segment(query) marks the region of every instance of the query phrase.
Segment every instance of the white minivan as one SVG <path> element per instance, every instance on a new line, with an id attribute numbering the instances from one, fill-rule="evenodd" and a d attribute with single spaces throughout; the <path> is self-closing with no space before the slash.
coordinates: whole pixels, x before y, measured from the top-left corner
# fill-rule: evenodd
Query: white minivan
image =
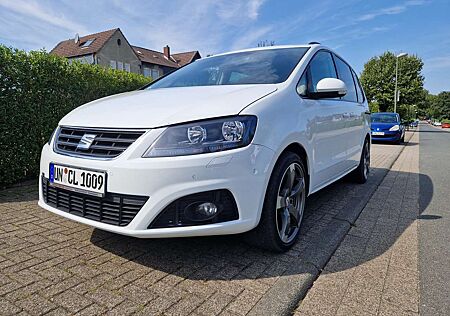
<path id="1" fill-rule="evenodd" d="M 40 164 L 40 184 L 39 205 L 56 214 L 110 232 L 144 238 L 179 237 L 247 233 L 247 238 L 265 249 L 284 251 L 290 248 L 298 238 L 307 196 L 350 173 L 357 183 L 365 183 L 369 173 L 371 137 L 368 105 L 355 71 L 339 56 L 319 43 L 305 45 L 265 47 L 231 52 L 200 59 L 158 80 L 140 90 L 102 98 L 79 107 L 63 118 L 48 143 L 43 147 Z"/>

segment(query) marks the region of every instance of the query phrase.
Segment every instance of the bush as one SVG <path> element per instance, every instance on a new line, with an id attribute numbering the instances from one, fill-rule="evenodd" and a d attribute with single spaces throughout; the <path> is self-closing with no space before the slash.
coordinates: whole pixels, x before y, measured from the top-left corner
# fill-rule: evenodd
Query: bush
<path id="1" fill-rule="evenodd" d="M 139 75 L 75 62 L 70 64 L 67 59 L 51 55 L 43 51 L 33 51 L 28 53 L 0 45 L 0 187 L 15 183 L 38 175 L 40 154 L 41 149 L 52 133 L 61 118 L 76 107 L 90 101 L 109 95 L 137 89 L 148 83 L 150 79 Z"/>

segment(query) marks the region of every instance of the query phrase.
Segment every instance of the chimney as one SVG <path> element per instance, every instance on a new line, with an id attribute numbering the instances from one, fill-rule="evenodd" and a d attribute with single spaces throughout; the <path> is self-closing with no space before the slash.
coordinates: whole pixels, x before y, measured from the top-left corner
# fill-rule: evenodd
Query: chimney
<path id="1" fill-rule="evenodd" d="M 170 48 L 167 44 L 163 49 L 164 55 L 167 59 L 170 59 Z"/>

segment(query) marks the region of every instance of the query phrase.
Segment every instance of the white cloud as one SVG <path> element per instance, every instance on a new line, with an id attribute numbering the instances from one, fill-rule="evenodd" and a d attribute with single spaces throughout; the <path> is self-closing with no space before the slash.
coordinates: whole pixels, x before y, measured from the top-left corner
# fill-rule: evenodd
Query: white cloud
<path id="1" fill-rule="evenodd" d="M 379 16 L 386 15 L 393 15 L 401 13 L 405 11 L 406 10 L 406 6 L 395 6 L 386 8 L 370 13 L 361 16 L 358 20 L 360 21 L 364 21 L 371 20 Z"/>
<path id="2" fill-rule="evenodd" d="M 433 70 L 448 68 L 450 67 L 450 55 L 446 55 L 448 56 L 443 56 L 435 57 L 428 59 L 424 61 L 424 72 L 427 72 Z"/>
<path id="3" fill-rule="evenodd" d="M 101 1 L 81 0 L 74 2 L 70 0 L 30 0 L 0 0 L 0 41 L 6 44 L 26 49 L 37 49 L 45 46 L 50 49 L 61 40 L 73 37 L 76 32 L 82 35 L 120 27 L 131 44 L 142 46 L 161 51 L 164 45 L 170 45 L 173 52 L 189 50 L 200 50 L 203 55 L 229 50 L 231 46 L 238 48 L 257 45 L 259 33 L 262 37 L 271 26 L 259 24 L 259 15 L 265 0 L 204 0 L 200 1 L 190 0 L 155 0 L 151 1 L 105 0 Z"/>
<path id="4" fill-rule="evenodd" d="M 218 0 L 211 3 L 212 7 L 216 7 L 215 8 L 216 15 L 225 22 L 240 23 L 246 23 L 258 20 L 260 7 L 264 4 L 265 0 L 252 0 L 248 1 L 236 0 L 230 0 L 226 1 L 222 0 Z"/>
<path id="5" fill-rule="evenodd" d="M 252 0 L 247 3 L 248 10 L 248 17 L 253 20 L 256 20 L 258 17 L 260 8 L 264 2 L 264 0 Z"/>
<path id="6" fill-rule="evenodd" d="M 44 8 L 38 3 L 33 1 L 13 0 L 0 0 L 0 6 L 1 6 L 9 10 L 25 16 L 28 18 L 33 18 L 52 25 L 58 27 L 63 28 L 74 33 L 77 32 L 85 32 L 86 28 L 82 25 L 72 21 L 66 16 L 59 14 L 52 13 L 49 8 Z"/>
<path id="7" fill-rule="evenodd" d="M 271 31 L 272 31 L 272 27 L 270 26 L 265 26 L 267 27 L 262 27 L 249 30 L 237 37 L 237 39 L 233 42 L 231 46 L 231 50 L 235 50 L 240 49 L 251 47 L 255 47 L 258 42 L 263 41 L 268 39 L 264 37 Z"/>
<path id="8" fill-rule="evenodd" d="M 363 15 L 356 20 L 361 21 L 366 21 L 371 20 L 377 17 L 385 15 L 394 15 L 402 13 L 407 10 L 408 7 L 413 6 L 417 6 L 426 4 L 429 2 L 422 0 L 410 0 L 405 2 L 401 5 L 398 5 L 385 8 L 369 13 Z"/>
<path id="9" fill-rule="evenodd" d="M 258 26 L 258 17 L 263 1 L 257 0 L 248 2 L 239 0 L 195 1 L 175 1 L 167 6 L 167 2 L 152 2 L 147 9 L 145 5 L 140 7 L 141 12 L 170 12 L 170 14 L 162 14 L 154 18 L 139 19 L 130 23 L 130 33 L 126 28 L 124 31 L 127 37 L 132 37 L 127 34 L 135 34 L 134 29 L 138 28 L 148 30 L 148 32 L 140 32 L 135 38 L 131 38 L 129 42 L 156 49 L 161 49 L 165 44 L 171 46 L 173 52 L 196 49 L 201 51 L 202 55 L 211 54 L 229 50 L 231 46 L 237 48 L 242 48 L 250 45 L 255 46 L 260 39 L 257 34 L 264 35 L 270 27 L 266 25 Z"/>

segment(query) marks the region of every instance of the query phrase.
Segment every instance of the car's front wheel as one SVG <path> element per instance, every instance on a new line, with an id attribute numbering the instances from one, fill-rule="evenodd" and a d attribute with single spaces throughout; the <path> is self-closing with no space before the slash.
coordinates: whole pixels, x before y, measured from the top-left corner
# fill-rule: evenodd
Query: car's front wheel
<path id="1" fill-rule="evenodd" d="M 301 158 L 297 155 L 291 152 L 287 152 L 281 156 L 274 169 L 269 182 L 259 225 L 255 229 L 248 233 L 248 239 L 251 243 L 268 250 L 279 252 L 286 251 L 295 243 L 298 238 L 301 224 L 305 207 L 306 192 L 306 174 L 304 164 Z"/>

